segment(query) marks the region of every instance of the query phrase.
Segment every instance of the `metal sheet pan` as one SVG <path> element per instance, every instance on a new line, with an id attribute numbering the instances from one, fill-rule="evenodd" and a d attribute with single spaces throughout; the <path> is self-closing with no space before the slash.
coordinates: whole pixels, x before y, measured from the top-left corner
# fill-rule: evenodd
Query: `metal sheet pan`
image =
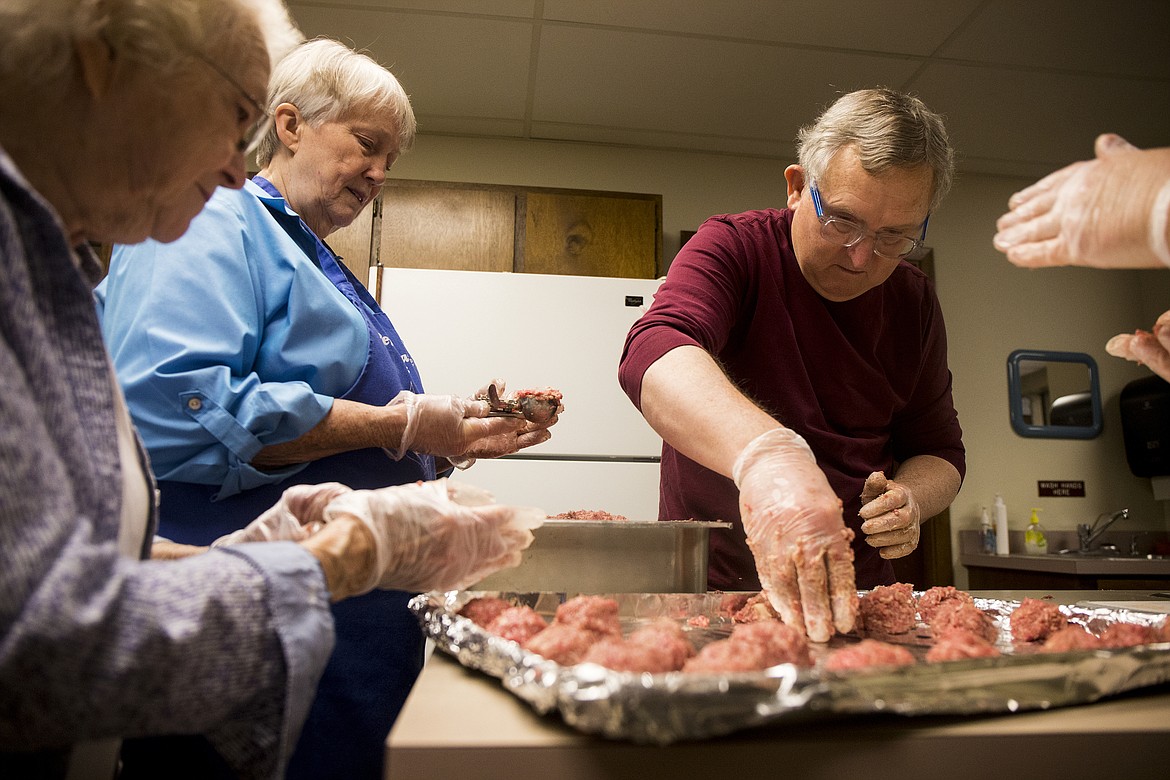
<path id="1" fill-rule="evenodd" d="M 829 651 L 858 639 L 850 636 L 836 637 L 827 645 L 814 645 L 815 667 L 808 671 L 784 664 L 759 672 L 711 675 L 674 673 L 652 675 L 612 671 L 591 663 L 562 667 L 488 632 L 456 613 L 473 597 L 487 595 L 530 606 L 550 620 L 558 605 L 576 593 L 461 592 L 421 594 L 409 603 L 429 638 L 464 665 L 500 679 L 502 686 L 543 714 L 557 712 L 566 724 L 583 732 L 635 742 L 663 744 L 714 737 L 766 723 L 829 718 L 853 714 L 888 712 L 907 716 L 1015 712 L 1088 703 L 1110 695 L 1170 681 L 1170 643 L 1122 649 L 1040 654 L 1030 647 L 1012 646 L 1007 619 L 1019 602 L 976 598 L 976 605 L 996 616 L 1003 656 L 933 664 L 920 661 L 931 642 L 926 629 L 895 637 L 874 637 L 906 645 L 920 660 L 913 666 L 844 674 L 820 671 L 820 662 Z M 710 619 L 709 627 L 686 629 L 696 647 L 729 635 L 732 623 L 718 611 L 722 593 L 696 594 L 605 594 L 617 601 L 625 628 L 665 615 L 686 624 L 687 619 L 702 615 Z M 1097 631 L 1112 622 L 1158 623 L 1164 616 L 1114 609 L 1061 606 L 1071 621 Z"/>

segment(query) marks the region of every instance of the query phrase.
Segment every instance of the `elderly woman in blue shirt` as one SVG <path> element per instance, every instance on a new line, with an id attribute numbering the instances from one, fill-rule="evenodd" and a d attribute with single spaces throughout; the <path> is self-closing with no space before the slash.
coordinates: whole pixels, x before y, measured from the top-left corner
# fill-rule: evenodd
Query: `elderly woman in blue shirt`
<path id="1" fill-rule="evenodd" d="M 433 479 L 454 462 L 506 454 L 548 439 L 547 427 L 504 418 L 483 419 L 483 403 L 426 394 L 410 352 L 377 302 L 324 242 L 334 230 L 349 225 L 377 196 L 393 163 L 414 139 L 415 119 L 406 94 L 394 76 L 371 59 L 323 38 L 305 44 L 275 67 L 267 107 L 275 122 L 257 151 L 261 171 L 239 191 L 218 191 L 181 241 L 116 248 L 107 281 L 98 290 L 104 333 L 132 414 L 149 451 L 161 492 L 161 536 L 198 546 L 239 528 L 290 485 L 337 481 L 361 489 Z M 384 740 L 422 664 L 423 638 L 403 592 L 378 591 L 334 606 L 339 638 L 290 769 L 290 777 L 381 777 Z"/>

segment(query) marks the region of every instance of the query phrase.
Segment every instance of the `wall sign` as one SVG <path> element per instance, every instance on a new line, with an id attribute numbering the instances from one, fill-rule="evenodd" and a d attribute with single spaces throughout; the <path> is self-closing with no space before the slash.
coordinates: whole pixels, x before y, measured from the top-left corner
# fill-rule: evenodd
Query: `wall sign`
<path id="1" fill-rule="evenodd" d="M 1085 492 L 1084 481 L 1060 481 L 1042 480 L 1038 482 L 1038 495 L 1041 497 L 1085 497 Z"/>

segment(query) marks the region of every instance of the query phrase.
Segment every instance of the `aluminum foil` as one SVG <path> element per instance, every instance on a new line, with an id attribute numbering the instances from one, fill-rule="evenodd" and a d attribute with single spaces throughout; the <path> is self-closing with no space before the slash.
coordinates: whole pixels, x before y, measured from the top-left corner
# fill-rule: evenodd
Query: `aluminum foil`
<path id="1" fill-rule="evenodd" d="M 666 744 L 677 741 L 709 738 L 768 723 L 884 712 L 905 715 L 943 715 L 1016 712 L 1087 703 L 1125 691 L 1170 681 L 1170 643 L 1120 649 L 1047 654 L 1011 642 L 1008 618 L 1019 602 L 977 598 L 974 603 L 997 619 L 1001 656 L 931 664 L 921 660 L 931 643 L 927 629 L 896 636 L 867 636 L 906 646 L 920 660 L 916 665 L 850 673 L 821 672 L 821 661 L 832 650 L 860 639 L 852 635 L 838 636 L 826 645 L 813 645 L 814 668 L 800 669 L 786 663 L 758 672 L 718 674 L 618 672 L 590 663 L 562 667 L 488 632 L 456 613 L 475 596 L 498 596 L 515 604 L 531 606 L 550 622 L 558 606 L 576 593 L 463 592 L 420 594 L 409 603 L 428 637 L 462 664 L 498 678 L 504 687 L 543 715 L 554 711 L 570 726 L 584 732 L 640 743 Z M 695 647 L 729 636 L 733 623 L 719 612 L 722 593 L 699 594 L 603 594 L 618 602 L 625 632 L 663 615 L 681 622 Z M 1156 624 L 1164 616 L 1124 610 L 1060 606 L 1070 620 L 1096 632 L 1113 622 Z M 687 621 L 706 618 L 710 625 L 698 628 Z"/>

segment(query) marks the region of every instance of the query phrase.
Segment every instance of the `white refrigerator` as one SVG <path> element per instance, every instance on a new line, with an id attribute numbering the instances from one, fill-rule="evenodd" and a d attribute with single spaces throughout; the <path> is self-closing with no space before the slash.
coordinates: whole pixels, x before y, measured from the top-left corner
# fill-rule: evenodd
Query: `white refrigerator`
<path id="1" fill-rule="evenodd" d="M 537 506 L 552 514 L 577 509 L 603 510 L 639 521 L 658 517 L 658 489 L 661 442 L 617 384 L 617 369 L 627 331 L 651 304 L 660 280 L 487 272 L 382 268 L 380 283 L 371 284 L 418 366 L 427 392 L 470 395 L 494 377 L 505 379 L 509 390 L 548 386 L 562 390 L 564 410 L 549 442 L 497 460 L 482 460 L 452 477 L 492 491 L 499 502 Z"/>

